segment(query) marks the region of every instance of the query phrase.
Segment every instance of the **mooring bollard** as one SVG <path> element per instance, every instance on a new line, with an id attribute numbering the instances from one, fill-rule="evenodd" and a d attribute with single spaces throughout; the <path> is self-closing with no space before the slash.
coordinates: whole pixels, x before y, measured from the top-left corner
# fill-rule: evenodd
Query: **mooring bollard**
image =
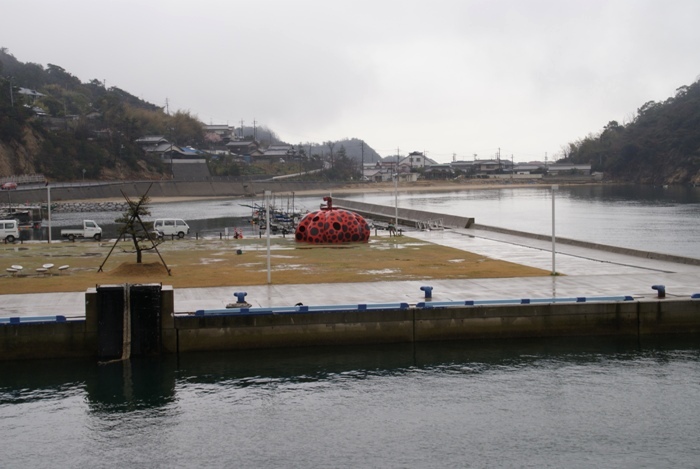
<path id="1" fill-rule="evenodd" d="M 657 290 L 658 294 L 657 297 L 660 298 L 665 298 L 665 293 L 666 293 L 665 289 L 665 285 L 653 285 L 651 288 L 655 290 Z"/>
<path id="2" fill-rule="evenodd" d="M 431 286 L 422 286 L 421 285 L 420 290 L 425 292 L 425 299 L 431 299 L 432 297 L 432 293 L 433 287 Z"/>
<path id="3" fill-rule="evenodd" d="M 237 297 L 237 302 L 240 303 L 246 303 L 245 300 L 245 298 L 247 294 L 247 292 L 235 292 L 234 295 L 235 296 Z"/>

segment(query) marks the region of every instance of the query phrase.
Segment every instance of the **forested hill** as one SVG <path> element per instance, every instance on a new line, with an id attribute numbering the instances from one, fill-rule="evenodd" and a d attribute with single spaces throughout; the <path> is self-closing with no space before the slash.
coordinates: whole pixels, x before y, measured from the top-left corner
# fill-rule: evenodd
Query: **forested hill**
<path id="1" fill-rule="evenodd" d="M 45 67 L 39 64 L 20 62 L 4 48 L 0 47 L 0 177 L 26 174 L 41 173 L 51 180 L 100 179 L 143 179 L 160 178 L 170 174 L 159 157 L 145 154 L 135 139 L 149 135 L 162 135 L 171 143 L 181 147 L 191 147 L 205 152 L 214 150 L 205 132 L 204 124 L 187 111 L 169 112 L 114 86 L 107 88 L 105 82 L 95 79 L 84 83 L 58 65 L 49 64 Z M 354 138 L 335 142 L 313 143 L 288 142 L 310 153 L 308 157 L 342 151 L 347 157 L 359 162 L 363 155 L 366 162 L 379 161 L 379 155 L 359 139 Z M 285 143 L 271 130 L 263 125 L 257 127 L 257 138 L 263 150 L 269 145 Z M 236 129 L 244 135 L 253 135 L 254 128 Z M 243 167 L 239 174 L 260 169 Z"/>
<path id="2" fill-rule="evenodd" d="M 568 144 L 565 161 L 582 164 L 591 164 L 594 171 L 602 171 L 609 177 L 616 180 L 660 185 L 665 184 L 700 184 L 700 79 L 689 86 L 680 87 L 674 96 L 663 102 L 649 101 L 639 108 L 633 121 L 624 126 L 615 121 L 609 122 L 599 134 L 589 136 L 577 142 Z"/>

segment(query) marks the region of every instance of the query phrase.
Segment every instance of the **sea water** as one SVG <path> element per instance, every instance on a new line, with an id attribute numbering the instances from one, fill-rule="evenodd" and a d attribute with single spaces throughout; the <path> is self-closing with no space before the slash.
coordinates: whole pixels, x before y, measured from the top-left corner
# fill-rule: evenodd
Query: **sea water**
<path id="1" fill-rule="evenodd" d="M 89 361 L 53 361 L 0 363 L 0 466 L 10 468 L 75 467 L 94 468 L 108 467 L 179 468 L 199 467 L 244 468 L 313 467 L 325 468 L 568 467 L 579 468 L 697 467 L 700 460 L 700 349 L 696 338 L 651 341 L 591 338 L 587 339 L 449 342 L 429 344 L 302 349 L 196 354 L 102 365 Z"/>

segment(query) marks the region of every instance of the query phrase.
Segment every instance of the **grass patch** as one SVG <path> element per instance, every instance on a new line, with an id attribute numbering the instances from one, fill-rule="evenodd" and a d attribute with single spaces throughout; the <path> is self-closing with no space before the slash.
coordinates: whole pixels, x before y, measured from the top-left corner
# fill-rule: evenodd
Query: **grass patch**
<path id="1" fill-rule="evenodd" d="M 135 254 L 126 252 L 132 247 L 129 243 L 119 243 L 105 264 L 102 272 L 98 272 L 114 243 L 109 240 L 99 243 L 93 241 L 42 243 L 26 243 L 22 245 L 4 245 L 0 250 L 0 290 L 3 294 L 82 291 L 97 285 L 132 283 L 160 283 L 178 288 L 259 285 L 267 284 L 267 245 L 265 239 L 184 239 L 167 241 L 157 247 L 171 271 L 170 277 L 155 252 L 144 253 L 142 265 L 135 264 Z M 407 236 L 397 237 L 372 237 L 369 243 L 334 246 L 298 244 L 291 238 L 271 238 L 270 264 L 272 284 L 303 284 L 445 279 L 458 279 L 548 276 L 548 271 L 494 259 L 448 247 L 423 242 Z M 24 266 L 21 275 L 11 275 L 4 270 L 13 265 Z M 37 273 L 36 269 L 47 263 L 56 265 L 48 274 Z M 61 265 L 70 265 L 61 275 L 56 269 Z"/>

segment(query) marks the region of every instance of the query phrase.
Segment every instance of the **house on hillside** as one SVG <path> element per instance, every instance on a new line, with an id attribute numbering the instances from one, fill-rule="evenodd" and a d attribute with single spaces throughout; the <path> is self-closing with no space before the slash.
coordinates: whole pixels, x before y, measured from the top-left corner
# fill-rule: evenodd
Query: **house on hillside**
<path id="1" fill-rule="evenodd" d="M 229 143 L 234 137 L 235 128 L 228 125 L 220 124 L 212 124 L 208 125 L 203 125 L 205 135 L 210 134 L 216 135 L 219 140 L 224 144 Z"/>
<path id="2" fill-rule="evenodd" d="M 160 135 L 147 135 L 149 136 L 144 136 L 136 139 L 134 142 L 135 143 L 145 150 L 151 147 L 155 147 L 164 144 L 171 144 L 164 136 Z"/>
<path id="3" fill-rule="evenodd" d="M 270 145 L 256 160 L 263 160 L 270 163 L 277 162 L 283 163 L 291 159 L 294 155 L 294 148 L 290 145 Z"/>
<path id="4" fill-rule="evenodd" d="M 257 141 L 253 140 L 236 140 L 227 143 L 226 147 L 232 154 L 242 156 L 249 156 L 260 149 L 260 146 Z"/>
<path id="5" fill-rule="evenodd" d="M 240 157 L 244 159 L 248 162 L 250 162 L 252 157 L 258 156 L 264 154 L 259 148 L 259 143 L 254 140 L 237 140 L 235 141 L 231 141 L 225 145 L 229 152 L 234 155 Z"/>
<path id="6" fill-rule="evenodd" d="M 206 153 L 200 150 L 195 149 L 191 147 L 180 147 L 170 142 L 163 136 L 156 135 L 154 136 L 146 136 L 136 139 L 135 143 L 139 145 L 146 155 L 153 155 L 159 157 L 164 161 L 169 161 L 172 159 L 205 159 Z"/>
<path id="7" fill-rule="evenodd" d="M 154 155 L 166 160 L 172 158 L 175 151 L 176 146 L 168 141 L 163 135 L 150 135 L 138 138 L 133 142 L 139 145 L 146 155 Z"/>
<path id="8" fill-rule="evenodd" d="M 26 88 L 20 87 L 17 93 L 25 97 L 27 101 L 31 104 L 33 104 L 36 100 L 38 98 L 46 96 L 46 95 L 39 92 L 35 90 Z"/>

